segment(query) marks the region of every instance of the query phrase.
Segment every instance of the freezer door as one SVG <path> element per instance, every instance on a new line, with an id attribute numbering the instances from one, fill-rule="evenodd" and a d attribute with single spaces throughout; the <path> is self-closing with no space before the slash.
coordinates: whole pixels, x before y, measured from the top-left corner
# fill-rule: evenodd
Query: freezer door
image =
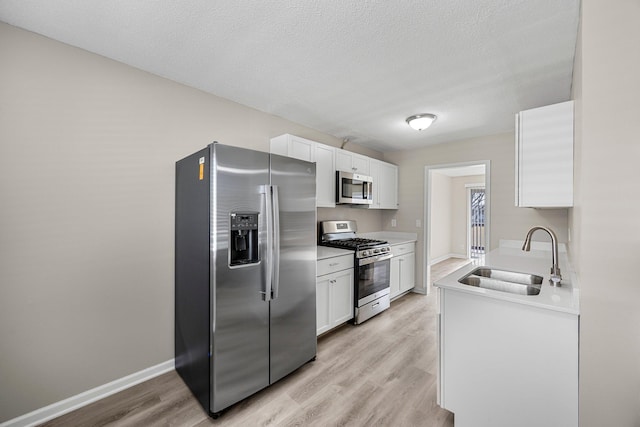
<path id="1" fill-rule="evenodd" d="M 271 154 L 271 185 L 277 187 L 278 200 L 275 204 L 279 209 L 279 255 L 274 256 L 279 265 L 274 266 L 274 278 L 278 280 L 273 285 L 274 291 L 271 303 L 270 350 L 270 383 L 275 382 L 314 358 L 316 354 L 316 303 L 315 299 L 316 249 L 316 207 L 315 164 Z"/>
<path id="2" fill-rule="evenodd" d="M 269 155 L 265 153 L 217 144 L 211 144 L 212 166 L 211 177 L 211 222 L 212 226 L 211 241 L 212 270 L 211 275 L 212 332 L 211 383 L 211 412 L 218 412 L 269 385 L 269 303 L 264 297 L 266 278 L 266 231 L 264 189 L 269 180 Z M 239 266 L 230 261 L 229 241 L 236 236 L 229 236 L 232 212 L 258 212 L 258 261 Z"/>

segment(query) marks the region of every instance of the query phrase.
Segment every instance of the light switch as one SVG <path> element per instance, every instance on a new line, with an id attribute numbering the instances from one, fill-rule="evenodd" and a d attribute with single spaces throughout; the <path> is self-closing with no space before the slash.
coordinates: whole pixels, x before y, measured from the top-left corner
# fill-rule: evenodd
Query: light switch
<path id="1" fill-rule="evenodd" d="M 396 227 L 397 225 L 397 221 L 394 217 L 391 221 L 391 227 Z"/>
<path id="2" fill-rule="evenodd" d="M 416 226 L 417 228 L 421 228 L 421 221 L 420 219 L 416 219 Z"/>

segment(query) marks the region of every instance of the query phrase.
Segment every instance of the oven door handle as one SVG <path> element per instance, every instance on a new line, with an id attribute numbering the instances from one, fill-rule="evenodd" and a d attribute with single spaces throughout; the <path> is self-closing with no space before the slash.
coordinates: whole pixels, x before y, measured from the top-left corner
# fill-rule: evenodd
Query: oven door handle
<path id="1" fill-rule="evenodd" d="M 383 254 L 375 256 L 364 258 L 358 260 L 358 264 L 361 266 L 370 264 L 376 262 L 387 260 L 392 258 L 394 254 L 388 253 L 387 254 Z"/>

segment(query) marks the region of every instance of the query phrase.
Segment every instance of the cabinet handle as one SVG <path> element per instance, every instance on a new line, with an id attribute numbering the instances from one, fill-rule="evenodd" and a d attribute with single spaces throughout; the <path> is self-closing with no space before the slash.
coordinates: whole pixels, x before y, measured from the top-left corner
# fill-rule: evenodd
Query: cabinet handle
<path id="1" fill-rule="evenodd" d="M 329 266 L 335 266 L 339 265 L 339 263 L 330 263 Z"/>
<path id="2" fill-rule="evenodd" d="M 336 283 L 336 279 L 332 279 L 334 280 L 330 280 L 329 283 Z"/>

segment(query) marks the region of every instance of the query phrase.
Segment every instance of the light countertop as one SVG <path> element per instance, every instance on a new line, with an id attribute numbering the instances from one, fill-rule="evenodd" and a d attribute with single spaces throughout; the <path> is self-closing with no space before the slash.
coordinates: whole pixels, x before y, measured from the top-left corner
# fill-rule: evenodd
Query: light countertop
<path id="1" fill-rule="evenodd" d="M 469 264 L 434 283 L 435 287 L 454 290 L 491 298 L 533 306 L 578 315 L 579 313 L 579 290 L 566 253 L 559 253 L 559 262 L 563 279 L 560 287 L 552 287 L 549 283 L 551 260 L 551 250 L 532 250 L 526 253 L 519 248 L 501 246 L 485 255 L 485 261 L 480 264 Z M 470 286 L 459 283 L 458 280 L 480 265 L 506 270 L 539 275 L 544 278 L 540 293 L 536 295 L 521 295 Z"/>
<path id="2" fill-rule="evenodd" d="M 396 232 L 382 231 L 377 231 L 379 232 L 358 233 L 359 237 L 375 239 L 383 240 L 387 241 L 390 245 L 394 245 L 415 242 L 417 241 L 417 234 L 415 233 Z"/>
<path id="3" fill-rule="evenodd" d="M 345 255 L 353 255 L 354 252 L 351 250 L 337 248 L 317 245 L 317 258 L 318 260 L 330 258 Z"/>

